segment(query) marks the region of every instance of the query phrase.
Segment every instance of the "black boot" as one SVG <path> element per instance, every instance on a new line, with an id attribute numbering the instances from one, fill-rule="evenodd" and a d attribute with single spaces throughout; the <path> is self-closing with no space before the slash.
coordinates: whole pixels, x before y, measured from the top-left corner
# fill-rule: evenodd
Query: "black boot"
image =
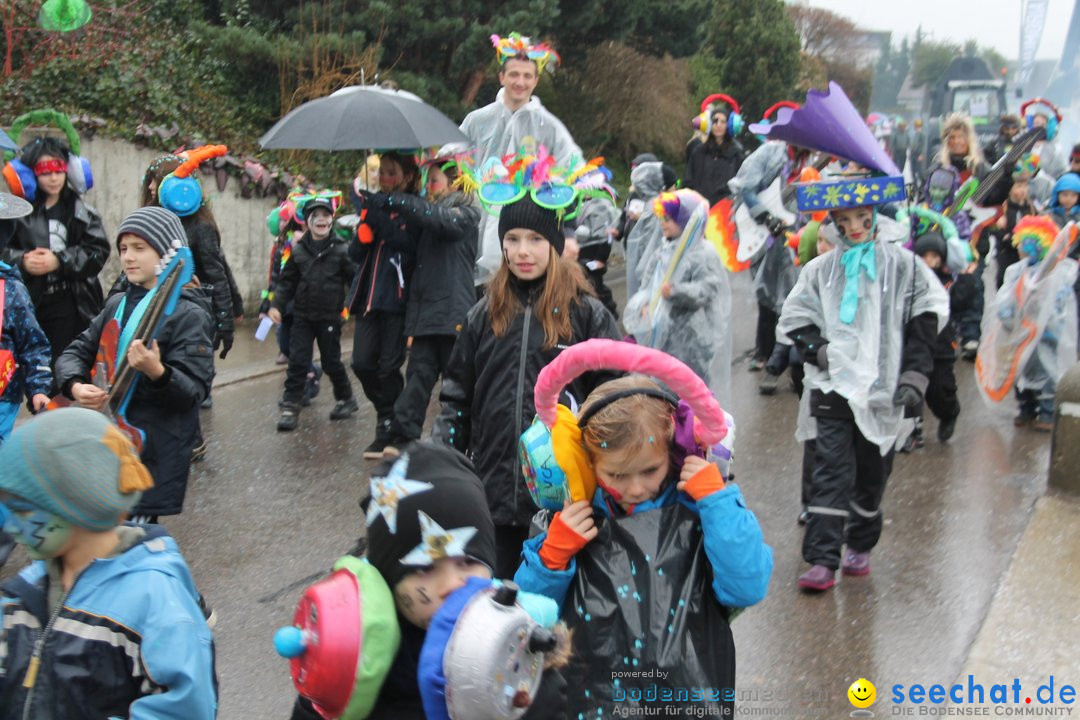
<path id="1" fill-rule="evenodd" d="M 300 409 L 299 405 L 293 403 L 285 402 L 281 404 L 281 413 L 277 425 L 277 431 L 291 431 L 297 429 Z"/>

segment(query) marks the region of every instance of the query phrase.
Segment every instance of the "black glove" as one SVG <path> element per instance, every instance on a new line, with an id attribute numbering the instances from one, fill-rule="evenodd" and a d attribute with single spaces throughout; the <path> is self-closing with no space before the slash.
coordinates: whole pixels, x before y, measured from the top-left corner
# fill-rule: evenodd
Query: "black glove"
<path id="1" fill-rule="evenodd" d="M 770 213 L 765 212 L 754 218 L 757 223 L 767 228 L 774 237 L 780 236 L 785 226 L 783 221 Z"/>
<path id="2" fill-rule="evenodd" d="M 522 720 L 530 720 L 542 718 L 565 717 L 567 709 L 567 694 L 568 690 L 566 681 L 559 670 L 548 668 L 542 675 L 540 683 L 536 696 L 526 713 L 522 716 Z"/>
<path id="3" fill-rule="evenodd" d="M 905 409 L 906 413 L 913 413 L 918 410 L 922 403 L 923 397 L 917 388 L 906 384 L 902 384 L 897 387 L 893 400 L 894 405 Z"/>
<path id="4" fill-rule="evenodd" d="M 213 346 L 213 350 L 216 351 L 221 347 L 220 359 L 225 359 L 232 347 L 234 342 L 234 333 L 231 331 L 225 331 L 219 330 L 215 335 Z"/>
<path id="5" fill-rule="evenodd" d="M 806 355 L 803 360 L 816 366 L 823 370 L 828 370 L 828 359 L 826 350 L 828 343 L 826 342 L 816 346 L 808 346 L 806 349 Z"/>

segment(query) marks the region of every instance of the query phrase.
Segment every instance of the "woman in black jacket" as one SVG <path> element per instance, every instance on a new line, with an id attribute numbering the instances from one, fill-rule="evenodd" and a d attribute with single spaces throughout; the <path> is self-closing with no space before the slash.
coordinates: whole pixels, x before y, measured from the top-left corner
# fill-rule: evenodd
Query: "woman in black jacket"
<path id="1" fill-rule="evenodd" d="M 234 339 L 234 318 L 242 314 L 242 308 L 234 306 L 233 282 L 229 281 L 232 274 L 222 249 L 220 233 L 209 204 L 204 200 L 196 212 L 181 219 L 195 262 L 195 273 L 201 284 L 209 290 L 212 299 L 215 324 L 213 350 L 221 349 L 220 358 L 224 359 L 232 347 Z M 154 160 L 144 174 L 141 187 L 141 206 L 159 205 L 158 190 L 163 180 L 173 172 L 184 162 L 183 158 L 173 155 L 163 155 Z"/>
<path id="2" fill-rule="evenodd" d="M 722 109 L 713 109 L 711 117 L 711 127 L 708 139 L 703 143 L 699 143 L 690 150 L 684 178 L 684 186 L 697 191 L 708 200 L 710 207 L 720 200 L 731 195 L 728 183 L 736 174 L 746 156 L 746 152 L 740 143 L 728 133 L 727 113 Z"/>
<path id="3" fill-rule="evenodd" d="M 125 344 L 123 331 L 129 322 L 137 322 L 158 279 L 153 269 L 170 247 L 187 244 L 179 218 L 163 208 L 151 207 L 137 209 L 121 223 L 116 242 L 128 283 L 126 291 L 110 296 L 103 309 L 56 360 L 55 380 L 65 395 L 86 407 L 102 409 L 107 401 L 106 392 L 90 381 L 104 327 L 115 318 L 120 326 L 119 350 L 140 374 L 125 415 L 129 423 L 145 433 L 140 457 L 153 477 L 155 487 L 145 492 L 132 514 L 142 520 L 156 523 L 158 516 L 179 514 L 182 509 L 197 430 L 199 404 L 209 391 L 213 373 L 208 304 L 201 290 L 184 289 L 172 314 L 164 319 L 153 343 L 146 345 L 136 338 Z"/>
<path id="4" fill-rule="evenodd" d="M 527 537 L 530 520 L 537 510 L 523 481 L 517 450 L 518 439 L 534 418 L 533 388 L 539 372 L 567 346 L 592 338 L 622 338 L 613 317 L 595 296 L 576 263 L 561 257 L 565 239 L 556 212 L 539 207 L 528 196 L 502 208 L 498 225 L 505 257 L 484 298 L 471 309 L 451 354 L 441 390 L 442 411 L 436 421 L 433 437 L 471 455 L 483 484 L 496 531 L 496 577 L 512 577 L 519 563 L 522 544 Z M 596 374 L 587 374 L 566 389 L 579 403 L 598 382 Z"/>
<path id="5" fill-rule="evenodd" d="M 31 296 L 38 322 L 49 339 L 53 364 L 71 341 L 87 328 L 91 320 L 101 310 L 104 300 L 98 276 L 110 254 L 110 247 L 99 214 L 84 202 L 68 180 L 65 168 L 70 152 L 66 144 L 54 137 L 37 138 L 24 149 L 21 162 L 35 171 L 37 190 L 32 214 L 20 220 L 13 238 L 0 255 L 1 260 L 20 270 Z"/>
<path id="6" fill-rule="evenodd" d="M 452 349 L 470 308 L 475 304 L 474 268 L 477 249 L 480 209 L 473 195 L 454 190 L 453 185 L 459 174 L 453 160 L 436 159 L 427 166 L 426 199 L 406 194 L 391 194 L 386 205 L 403 216 L 407 227 L 415 229 L 418 235 L 406 309 L 404 335 L 411 340 L 404 388 L 394 405 L 390 445 L 395 448 L 420 437 L 432 390 L 437 380 L 446 370 Z"/>

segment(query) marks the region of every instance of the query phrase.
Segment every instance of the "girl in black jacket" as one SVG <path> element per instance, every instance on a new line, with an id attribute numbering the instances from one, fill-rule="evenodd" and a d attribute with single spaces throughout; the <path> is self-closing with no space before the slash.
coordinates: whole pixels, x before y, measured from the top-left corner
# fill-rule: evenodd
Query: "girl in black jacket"
<path id="1" fill-rule="evenodd" d="M 388 199 L 388 206 L 404 216 L 407 228 L 418 230 L 413 273 L 410 279 L 404 334 L 411 339 L 405 386 L 394 405 L 391 429 L 391 445 L 396 448 L 411 440 L 420 439 L 432 390 L 437 380 L 446 370 L 452 349 L 470 308 L 475 304 L 474 269 L 477 247 L 480 209 L 473 195 L 452 188 L 459 172 L 453 162 L 444 159 L 432 161 L 427 170 L 426 198 L 394 193 Z"/>
<path id="2" fill-rule="evenodd" d="M 21 271 L 35 308 L 35 314 L 50 343 L 53 364 L 72 340 L 84 330 L 101 309 L 104 301 L 102 289 L 97 277 L 109 256 L 110 248 L 99 214 L 83 201 L 68 179 L 66 165 L 70 151 L 65 143 L 53 137 L 41 137 L 26 145 L 20 161 L 35 172 L 37 188 L 32 215 L 20 220 L 14 237 L 0 255 L 0 259 Z"/>
<path id="3" fill-rule="evenodd" d="M 536 205 L 528 195 L 501 210 L 499 223 L 504 259 L 484 298 L 471 309 L 452 352 L 442 386 L 442 410 L 432 436 L 471 455 L 484 485 L 496 532 L 496 577 L 511 577 L 519 564 L 522 543 L 527 538 L 530 521 L 536 510 L 522 477 L 517 452 L 518 439 L 534 418 L 533 387 L 540 370 L 569 345 L 591 338 L 622 338 L 613 317 L 596 298 L 576 263 L 561 258 L 565 238 L 556 212 Z M 597 376 L 580 377 L 568 390 L 580 402 L 598 382 Z"/>
<path id="4" fill-rule="evenodd" d="M 180 219 L 162 207 L 145 207 L 132 212 L 121 224 L 116 243 L 128 285 L 127 291 L 110 296 L 104 308 L 56 361 L 56 380 L 65 395 L 87 408 L 104 409 L 108 399 L 105 391 L 90 381 L 104 327 L 115 318 L 121 327 L 118 355 L 123 354 L 131 367 L 140 373 L 126 416 L 130 424 L 146 433 L 140 457 L 153 477 L 155 487 L 145 492 L 132 513 L 142 521 L 155 522 L 159 516 L 181 513 L 197 429 L 198 405 L 209 391 L 213 374 L 210 334 L 211 321 L 205 297 L 184 289 L 172 314 L 164 319 L 155 340 L 147 346 L 136 338 L 125 344 L 123 330 L 131 322 L 138 322 L 145 308 L 144 301 L 159 282 L 155 267 L 170 248 L 187 245 Z"/>
<path id="5" fill-rule="evenodd" d="M 363 223 L 358 242 L 349 244 L 350 255 L 359 268 L 348 303 L 350 313 L 356 316 L 351 366 L 375 410 L 377 419 L 374 439 L 363 452 L 365 459 L 378 459 L 392 440 L 391 425 L 395 404 L 405 384 L 400 369 L 404 363 L 406 346 L 405 316 L 417 229 L 408 227 L 398 206 L 389 204 L 391 195 L 399 201 L 417 194 L 419 187 L 419 169 L 413 156 L 389 151 L 381 156 L 379 170 L 380 193 L 372 194 L 354 186 L 353 202 Z"/>

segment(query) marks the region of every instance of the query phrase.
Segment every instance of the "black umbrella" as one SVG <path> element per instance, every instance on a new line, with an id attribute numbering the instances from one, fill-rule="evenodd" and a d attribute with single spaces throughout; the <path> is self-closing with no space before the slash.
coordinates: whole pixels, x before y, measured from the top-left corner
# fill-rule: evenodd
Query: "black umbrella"
<path id="1" fill-rule="evenodd" d="M 372 149 L 412 149 L 439 146 L 449 143 L 470 143 L 468 139 L 448 117 L 410 93 L 373 86 L 354 86 L 341 89 L 329 96 L 310 101 L 292 110 L 272 127 L 259 141 L 263 149 L 306 149 L 330 151 Z"/>

